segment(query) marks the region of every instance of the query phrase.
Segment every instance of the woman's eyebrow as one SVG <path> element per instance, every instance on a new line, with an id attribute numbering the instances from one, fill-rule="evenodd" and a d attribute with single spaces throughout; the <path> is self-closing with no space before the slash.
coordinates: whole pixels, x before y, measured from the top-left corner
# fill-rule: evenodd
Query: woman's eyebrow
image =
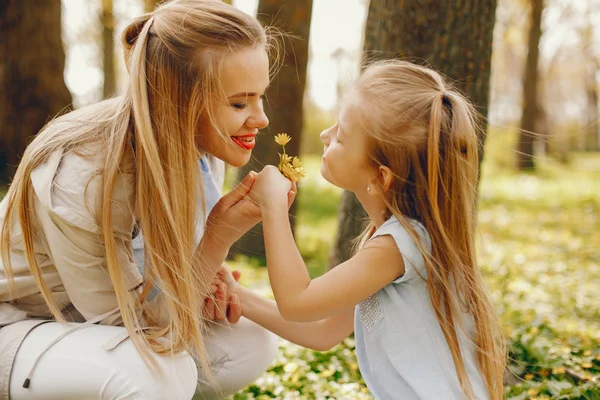
<path id="1" fill-rule="evenodd" d="M 229 98 L 246 97 L 254 97 L 258 94 L 257 93 L 251 92 L 243 92 L 227 97 Z"/>
<path id="2" fill-rule="evenodd" d="M 259 94 L 255 92 L 241 92 L 227 97 L 230 99 L 232 98 L 245 97 L 254 97 L 259 95 Z M 260 95 L 263 95 L 267 90 L 269 86 L 267 86 L 264 91 Z"/>

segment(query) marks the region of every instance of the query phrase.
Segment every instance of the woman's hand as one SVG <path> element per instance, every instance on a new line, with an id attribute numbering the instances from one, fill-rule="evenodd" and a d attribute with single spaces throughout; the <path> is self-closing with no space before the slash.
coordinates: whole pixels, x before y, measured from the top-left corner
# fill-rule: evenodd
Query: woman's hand
<path id="1" fill-rule="evenodd" d="M 295 197 L 296 189 L 295 185 L 280 172 L 275 166 L 267 165 L 257 176 L 249 194 L 250 198 L 260 205 L 261 208 L 268 208 L 271 203 L 276 202 L 281 202 L 287 199 L 288 208 L 292 204 Z"/>
<path id="2" fill-rule="evenodd" d="M 203 238 L 208 238 L 215 244 L 226 247 L 228 250 L 234 242 L 238 240 L 241 236 L 259 222 L 261 218 L 261 210 L 257 203 L 251 200 L 248 195 L 255 182 L 257 174 L 251 171 L 232 191 L 222 197 L 212 210 L 207 220 L 206 229 Z"/>
<path id="3" fill-rule="evenodd" d="M 239 271 L 231 271 L 224 263 L 219 269 L 211 285 L 211 291 L 212 297 L 205 298 L 204 311 L 204 317 L 209 320 L 216 321 L 227 319 L 230 323 L 237 323 L 241 317 L 242 313 L 240 300 L 236 292 L 237 282 L 241 274 Z"/>

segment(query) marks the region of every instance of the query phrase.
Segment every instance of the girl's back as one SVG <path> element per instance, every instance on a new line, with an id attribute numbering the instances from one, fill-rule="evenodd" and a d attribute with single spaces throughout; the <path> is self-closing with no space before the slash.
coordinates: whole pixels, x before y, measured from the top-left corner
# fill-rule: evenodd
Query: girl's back
<path id="1" fill-rule="evenodd" d="M 404 259 L 406 273 L 356 307 L 355 330 L 356 350 L 361 373 L 369 388 L 377 399 L 396 399 L 401 392 L 403 399 L 432 399 L 461 398 L 463 394 L 449 348 L 431 303 L 425 280 L 427 276 L 424 261 L 419 248 L 405 229 L 393 215 L 371 237 L 391 235 Z M 474 344 L 468 337 L 474 337 L 472 317 L 464 312 L 461 319 L 466 335 L 458 328 L 459 341 L 467 373 L 477 399 L 490 398 L 478 367 Z M 420 223 L 410 220 L 426 251 L 431 251 L 430 236 Z"/>

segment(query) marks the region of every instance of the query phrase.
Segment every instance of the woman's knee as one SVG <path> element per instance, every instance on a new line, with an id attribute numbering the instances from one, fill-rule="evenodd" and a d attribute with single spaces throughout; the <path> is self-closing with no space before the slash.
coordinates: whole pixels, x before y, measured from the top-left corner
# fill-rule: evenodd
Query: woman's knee
<path id="1" fill-rule="evenodd" d="M 119 373 L 114 374 L 106 386 L 106 398 L 134 398 L 154 400 L 169 399 L 175 399 L 188 400 L 192 398 L 196 390 L 198 377 L 198 372 L 196 364 L 192 357 L 185 352 L 177 355 L 167 356 L 153 355 L 156 365 L 156 370 L 151 369 L 140 357 L 134 365 L 124 365 Z"/>
<path id="2" fill-rule="evenodd" d="M 196 398 L 211 399 L 221 398 L 225 395 L 230 395 L 248 386 L 262 375 L 273 361 L 278 351 L 278 337 L 269 331 L 246 319 L 242 318 L 236 325 L 229 327 L 222 327 L 215 330 L 214 335 L 209 341 L 208 348 L 213 377 L 217 384 L 217 392 L 202 371 L 200 373 L 198 389 L 200 396 Z"/>

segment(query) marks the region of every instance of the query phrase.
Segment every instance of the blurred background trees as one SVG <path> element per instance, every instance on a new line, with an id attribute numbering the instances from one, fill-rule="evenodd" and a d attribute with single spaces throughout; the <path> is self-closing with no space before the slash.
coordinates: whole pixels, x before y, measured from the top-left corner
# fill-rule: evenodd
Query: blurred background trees
<path id="1" fill-rule="evenodd" d="M 336 121 L 340 97 L 358 74 L 362 60 L 400 57 L 430 65 L 444 73 L 464 91 L 487 119 L 481 146 L 485 148 L 480 189 L 478 244 L 482 269 L 510 341 L 512 371 L 520 380 L 509 382 L 508 399 L 550 398 L 583 399 L 600 397 L 600 322 L 598 286 L 600 282 L 600 130 L 599 126 L 600 0 L 470 0 L 462 2 L 375 0 L 234 0 L 230 3 L 287 33 L 281 66 L 268 91 L 265 106 L 271 125 L 260 138 L 250 167 L 228 171 L 228 186 L 249 170 L 278 162 L 272 134 L 286 132 L 294 138 L 287 150 L 305 160 L 307 173 L 291 215 L 300 249 L 313 277 L 350 256 L 348 242 L 360 231 L 361 209 L 350 195 L 328 185 L 318 174 L 322 145 L 318 134 Z M 68 106 L 76 108 L 119 94 L 127 80 L 119 38 L 124 25 L 134 17 L 154 9 L 160 0 L 5 0 L 0 2 L 0 198 L 4 193 L 27 142 L 55 115 Z M 292 392 L 300 398 L 370 398 L 358 374 L 350 340 L 330 353 L 318 354 L 283 343 L 281 356 L 267 375 L 238 398 L 276 398 Z M 236 245 L 231 265 L 244 271 L 243 283 L 268 292 L 264 267 L 264 250 L 259 227 Z"/>
<path id="2" fill-rule="evenodd" d="M 469 12 L 461 12 L 465 4 L 448 2 L 440 3 L 436 1 L 412 2 L 399 2 L 392 0 L 371 0 L 366 25 L 363 60 L 370 61 L 399 58 L 430 66 L 448 77 L 462 77 L 457 83 L 458 88 L 468 96 L 483 116 L 487 116 L 492 48 L 492 34 L 494 26 L 496 0 L 486 0 L 470 1 Z M 344 192 L 339 212 L 339 226 L 335 244 L 332 249 L 330 267 L 335 266 L 348 259 L 352 254 L 352 246 L 348 246 L 363 230 L 366 214 L 353 193 Z M 483 134 L 480 141 L 480 161 L 483 157 L 483 146 L 485 142 L 485 126 L 481 126 Z"/>
<path id="3" fill-rule="evenodd" d="M 264 25 L 273 26 L 284 34 L 279 40 L 280 50 L 272 52 L 275 57 L 270 63 L 278 70 L 265 95 L 264 107 L 270 123 L 260 144 L 253 151 L 253 157 L 249 164 L 239 170 L 238 181 L 244 178 L 250 170 L 259 171 L 266 165 L 278 165 L 280 147 L 272 140 L 275 134 L 284 132 L 289 134 L 292 139 L 286 146 L 286 153 L 293 155 L 298 155 L 302 141 L 304 95 L 306 82 L 309 48 L 309 37 L 313 0 L 299 0 L 291 2 L 282 2 L 278 0 L 260 0 L 258 4 L 257 16 Z M 233 253 L 265 258 L 264 242 L 262 235 L 262 225 L 259 224 L 240 239 L 232 249 Z M 296 212 L 297 203 L 289 210 L 293 216 Z M 291 226 L 295 226 L 293 219 Z"/>
<path id="4" fill-rule="evenodd" d="M 71 96 L 65 84 L 63 77 L 65 58 L 61 36 L 61 0 L 50 0 L 39 2 L 32 0 L 4 0 L 0 5 L 0 185 L 9 183 L 13 176 L 22 154 L 30 138 L 34 135 L 52 118 L 71 104 Z"/>

